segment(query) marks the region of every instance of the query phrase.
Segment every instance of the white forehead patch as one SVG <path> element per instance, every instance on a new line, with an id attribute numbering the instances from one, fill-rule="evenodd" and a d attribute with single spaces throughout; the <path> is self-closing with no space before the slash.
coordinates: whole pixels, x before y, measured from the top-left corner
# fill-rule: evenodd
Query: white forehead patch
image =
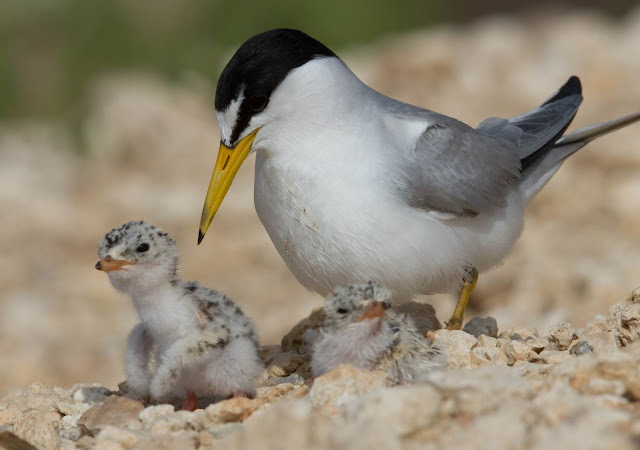
<path id="1" fill-rule="evenodd" d="M 230 138 L 237 120 L 239 108 L 244 98 L 245 87 L 243 85 L 237 98 L 231 101 L 228 107 L 223 111 L 216 111 L 216 115 L 220 128 L 221 140 L 226 146 L 231 146 Z"/>
<path id="2" fill-rule="evenodd" d="M 110 248 L 106 246 L 100 249 L 98 257 L 103 258 L 108 255 L 115 259 L 122 259 L 123 254 L 127 248 L 127 245 L 124 243 L 120 243 Z"/>

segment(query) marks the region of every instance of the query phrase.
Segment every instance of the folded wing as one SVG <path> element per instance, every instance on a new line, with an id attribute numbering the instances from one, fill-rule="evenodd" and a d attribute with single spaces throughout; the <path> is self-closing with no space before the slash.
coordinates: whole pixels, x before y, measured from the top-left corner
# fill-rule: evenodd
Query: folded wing
<path id="1" fill-rule="evenodd" d="M 418 116 L 425 120 L 426 128 L 407 157 L 402 172 L 404 177 L 398 182 L 400 194 L 411 206 L 429 211 L 443 218 L 470 217 L 505 205 L 508 193 L 520 177 L 541 158 L 545 157 L 554 147 L 573 119 L 582 100 L 580 80 L 576 77 L 571 77 L 560 90 L 538 108 L 510 119 L 490 118 L 484 121 L 475 129 L 449 117 L 426 110 L 407 112 L 407 117 L 413 119 Z"/>

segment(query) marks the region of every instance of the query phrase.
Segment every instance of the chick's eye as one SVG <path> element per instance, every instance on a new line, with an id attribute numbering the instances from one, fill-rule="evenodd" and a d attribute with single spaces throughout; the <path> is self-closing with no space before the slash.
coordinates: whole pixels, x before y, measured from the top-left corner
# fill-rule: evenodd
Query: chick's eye
<path id="1" fill-rule="evenodd" d="M 150 247 L 148 243 L 141 243 L 136 249 L 136 251 L 141 253 L 144 252 L 148 251 Z"/>
<path id="2" fill-rule="evenodd" d="M 244 101 L 248 110 L 254 113 L 258 113 L 262 111 L 267 107 L 268 103 L 268 97 L 261 95 L 249 97 Z"/>
<path id="3" fill-rule="evenodd" d="M 338 308 L 337 311 L 337 313 L 342 314 L 347 314 L 348 312 L 348 310 L 344 308 Z"/>

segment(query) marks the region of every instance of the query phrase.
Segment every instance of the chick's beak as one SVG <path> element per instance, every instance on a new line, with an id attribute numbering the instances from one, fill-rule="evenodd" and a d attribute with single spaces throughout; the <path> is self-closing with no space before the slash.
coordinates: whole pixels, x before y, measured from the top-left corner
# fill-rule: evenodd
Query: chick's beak
<path id="1" fill-rule="evenodd" d="M 122 270 L 124 266 L 135 264 L 130 261 L 113 259 L 111 256 L 107 256 L 96 263 L 95 268 L 102 271 L 109 272 L 113 271 Z"/>
<path id="2" fill-rule="evenodd" d="M 376 301 L 364 311 L 357 321 L 358 322 L 380 318 L 384 316 L 385 312 L 388 307 L 385 303 Z"/>
<path id="3" fill-rule="evenodd" d="M 231 185 L 233 180 L 241 165 L 249 154 L 259 128 L 258 128 L 242 139 L 237 144 L 234 148 L 230 148 L 221 142 L 217 159 L 205 200 L 200 223 L 198 239 L 198 245 L 202 241 L 214 217 Z"/>

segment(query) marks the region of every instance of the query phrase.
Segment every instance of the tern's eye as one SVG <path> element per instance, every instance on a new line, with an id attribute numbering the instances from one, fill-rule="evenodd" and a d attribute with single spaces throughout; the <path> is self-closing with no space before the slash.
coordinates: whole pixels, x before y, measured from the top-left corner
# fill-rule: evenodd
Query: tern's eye
<path id="1" fill-rule="evenodd" d="M 342 314 L 347 314 L 348 312 L 348 310 L 344 308 L 338 308 L 337 311 L 337 313 Z"/>
<path id="2" fill-rule="evenodd" d="M 264 110 L 267 106 L 269 101 L 268 97 L 261 95 L 249 97 L 243 101 L 245 105 L 248 110 L 254 113 L 258 113 Z"/>
<path id="3" fill-rule="evenodd" d="M 136 249 L 136 251 L 142 253 L 148 251 L 150 247 L 148 243 L 141 243 Z"/>

